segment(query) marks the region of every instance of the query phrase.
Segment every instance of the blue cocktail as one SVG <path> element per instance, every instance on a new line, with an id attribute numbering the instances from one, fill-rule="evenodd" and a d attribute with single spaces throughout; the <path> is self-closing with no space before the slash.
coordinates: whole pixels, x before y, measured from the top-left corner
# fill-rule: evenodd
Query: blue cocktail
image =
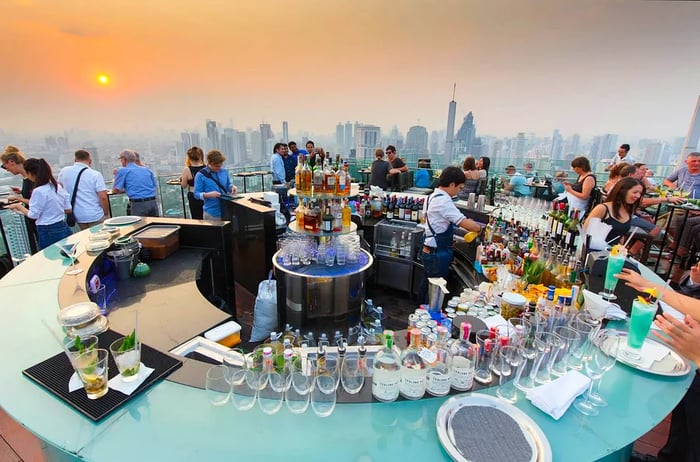
<path id="1" fill-rule="evenodd" d="M 623 349 L 622 353 L 626 359 L 633 362 L 637 362 L 641 361 L 641 350 L 649 331 L 657 310 L 657 303 L 648 303 L 637 299 L 633 301 L 630 319 L 626 348 Z"/>
<path id="2" fill-rule="evenodd" d="M 614 291 L 618 281 L 615 275 L 620 273 L 624 265 L 626 255 L 622 253 L 613 254 L 612 251 L 608 257 L 604 283 L 604 290 L 598 294 L 609 300 L 614 300 L 617 298 Z"/>

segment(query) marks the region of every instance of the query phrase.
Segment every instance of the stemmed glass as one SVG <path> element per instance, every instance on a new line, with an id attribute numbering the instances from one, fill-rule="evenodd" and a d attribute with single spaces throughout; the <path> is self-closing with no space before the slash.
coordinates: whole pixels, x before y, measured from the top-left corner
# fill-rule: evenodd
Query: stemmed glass
<path id="1" fill-rule="evenodd" d="M 615 332 L 613 332 L 608 330 L 598 331 L 595 341 L 597 342 L 601 349 L 608 349 L 611 344 L 619 343 L 618 350 L 623 348 L 624 340 Z M 589 394 L 589 399 L 595 406 L 602 407 L 607 406 L 607 402 L 600 394 L 600 386 L 603 377 L 602 375 L 593 381 L 592 388 Z M 603 374 L 613 368 L 615 361 L 605 362 Z M 617 353 L 612 356 L 617 358 Z"/>
<path id="2" fill-rule="evenodd" d="M 80 274 L 84 270 L 81 268 L 76 268 L 75 265 L 78 244 L 76 241 L 75 243 L 61 242 L 60 241 L 56 243 L 63 252 L 71 261 L 69 270 L 65 274 L 71 275 L 75 275 Z"/>
<path id="3" fill-rule="evenodd" d="M 592 340 L 590 344 L 590 356 L 586 358 L 584 362 L 586 371 L 591 380 L 589 388 L 585 399 L 577 400 L 574 405 L 578 411 L 586 415 L 594 416 L 600 413 L 591 399 L 595 380 L 602 378 L 603 374 L 610 369 L 614 365 L 620 346 L 620 341 L 621 337 L 610 331 L 600 331 Z"/>

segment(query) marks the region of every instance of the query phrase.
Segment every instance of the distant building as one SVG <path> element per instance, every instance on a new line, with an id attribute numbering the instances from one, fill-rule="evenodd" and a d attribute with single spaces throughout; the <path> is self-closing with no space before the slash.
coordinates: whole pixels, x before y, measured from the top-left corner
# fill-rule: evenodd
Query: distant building
<path id="1" fill-rule="evenodd" d="M 216 149 L 220 149 L 220 145 L 219 134 L 217 124 L 217 122 L 213 120 L 206 120 L 207 137 L 208 145 L 206 146 L 207 150 Z"/>
<path id="2" fill-rule="evenodd" d="M 613 134 L 606 134 L 604 135 L 594 137 L 589 153 L 589 159 L 592 165 L 596 164 L 600 161 L 606 159 L 610 159 L 615 156 L 617 148 L 617 135 Z"/>
<path id="3" fill-rule="evenodd" d="M 260 149 L 259 153 L 261 161 L 270 157 L 273 151 L 267 149 L 268 141 L 274 139 L 274 135 L 271 129 L 271 125 L 263 122 L 260 126 Z"/>
<path id="4" fill-rule="evenodd" d="M 288 123 L 287 121 L 283 121 L 282 124 L 282 129 L 283 133 L 282 142 L 287 143 L 289 140 L 289 136 Z"/>
<path id="5" fill-rule="evenodd" d="M 579 155 L 580 143 L 580 136 L 577 134 L 575 134 L 570 137 L 568 144 L 567 151 L 569 157 L 575 157 Z"/>
<path id="6" fill-rule="evenodd" d="M 344 151 L 345 139 L 345 126 L 341 123 L 339 122 L 336 126 L 336 150 L 339 151 Z"/>
<path id="7" fill-rule="evenodd" d="M 431 133 L 430 138 L 430 153 L 431 157 L 437 155 L 439 151 L 439 135 L 438 131 L 433 130 Z"/>
<path id="8" fill-rule="evenodd" d="M 550 154 L 550 159 L 555 160 L 562 160 L 563 144 L 563 139 L 560 133 L 559 129 L 555 129 L 552 136 Z"/>
<path id="9" fill-rule="evenodd" d="M 456 111 L 456 107 L 457 103 L 454 100 L 454 94 L 453 99 L 449 104 L 448 109 L 448 116 L 446 132 L 444 156 L 443 161 L 443 165 L 451 165 L 454 152 L 454 131 Z"/>
<path id="10" fill-rule="evenodd" d="M 406 137 L 405 149 L 414 151 L 419 154 L 428 154 L 428 133 L 426 128 L 422 126 L 417 125 L 409 128 Z"/>
<path id="11" fill-rule="evenodd" d="M 524 132 L 519 132 L 516 137 L 513 141 L 512 147 L 513 159 L 513 163 L 517 163 L 518 161 L 522 159 L 526 151 L 526 141 Z"/>
<path id="12" fill-rule="evenodd" d="M 374 159 L 374 149 L 381 147 L 381 131 L 380 127 L 372 125 L 357 125 L 355 129 L 355 139 L 356 159 L 361 160 L 370 161 Z"/>
<path id="13" fill-rule="evenodd" d="M 471 152 L 472 143 L 475 137 L 475 129 L 473 113 L 470 111 L 464 119 L 462 124 L 455 137 L 455 151 L 460 159 Z"/>
<path id="14" fill-rule="evenodd" d="M 354 133 L 353 126 L 349 121 L 344 124 L 344 145 L 343 143 L 345 153 L 349 153 L 351 149 L 355 148 L 353 143 L 354 137 Z"/>
<path id="15" fill-rule="evenodd" d="M 239 164 L 245 155 L 245 152 L 241 153 L 237 145 L 237 134 L 235 130 L 230 128 L 225 128 L 221 137 L 221 152 L 227 157 L 227 161 L 232 165 Z"/>

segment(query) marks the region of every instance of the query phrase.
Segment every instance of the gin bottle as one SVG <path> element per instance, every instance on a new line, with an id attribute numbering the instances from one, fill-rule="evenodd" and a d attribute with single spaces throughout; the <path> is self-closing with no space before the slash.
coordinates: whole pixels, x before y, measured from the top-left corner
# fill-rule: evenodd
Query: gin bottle
<path id="1" fill-rule="evenodd" d="M 429 340 L 429 346 L 421 351 L 421 355 L 427 364 L 427 374 L 426 391 L 433 396 L 444 396 L 448 394 L 451 386 L 452 378 L 451 372 L 452 364 L 452 356 L 448 348 L 446 343 L 450 336 L 448 329 L 443 326 L 438 326 L 437 331 L 437 341 Z"/>
<path id="2" fill-rule="evenodd" d="M 471 389 L 473 385 L 474 374 L 476 354 L 476 346 L 469 341 L 469 336 L 471 328 L 471 324 L 463 321 L 460 326 L 460 337 L 459 341 L 453 343 L 451 350 L 452 356 L 452 388 L 459 391 L 466 391 Z"/>
<path id="3" fill-rule="evenodd" d="M 410 344 L 403 352 L 401 356 L 401 374 L 400 393 L 404 398 L 414 400 L 422 398 L 426 389 L 426 363 L 421 355 L 422 349 L 420 339 L 420 331 L 417 329 L 412 329 L 410 333 Z"/>
<path id="4" fill-rule="evenodd" d="M 385 347 L 376 354 L 373 365 L 372 384 L 372 396 L 379 401 L 386 402 L 390 402 L 394 401 L 398 398 L 401 379 L 401 363 L 400 358 L 393 349 L 394 332 L 390 330 L 384 331 L 385 341 Z"/>

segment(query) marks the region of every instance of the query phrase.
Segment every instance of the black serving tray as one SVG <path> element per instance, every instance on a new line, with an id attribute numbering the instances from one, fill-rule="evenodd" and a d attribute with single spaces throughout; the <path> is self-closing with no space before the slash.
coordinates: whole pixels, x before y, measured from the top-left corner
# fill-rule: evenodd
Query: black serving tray
<path id="1" fill-rule="evenodd" d="M 22 371 L 23 374 L 95 422 L 99 421 L 136 396 L 143 392 L 155 383 L 182 366 L 183 362 L 142 343 L 141 350 L 142 363 L 155 370 L 130 396 L 113 389 L 109 389 L 106 395 L 95 400 L 88 399 L 85 390 L 81 388 L 72 392 L 68 392 L 68 383 L 74 371 L 66 354 L 62 352 Z M 100 348 L 109 349 L 109 345 L 124 335 L 108 330 L 98 336 Z M 119 373 L 113 358 L 109 353 L 109 378 L 111 379 Z"/>

